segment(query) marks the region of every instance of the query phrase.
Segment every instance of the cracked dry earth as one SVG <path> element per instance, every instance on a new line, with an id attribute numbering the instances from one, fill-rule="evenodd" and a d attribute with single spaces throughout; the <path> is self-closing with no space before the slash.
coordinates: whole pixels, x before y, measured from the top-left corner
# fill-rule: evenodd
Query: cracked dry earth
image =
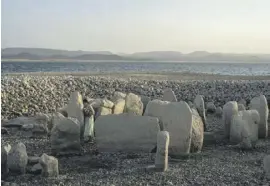
<path id="1" fill-rule="evenodd" d="M 200 154 L 191 156 L 185 159 L 169 160 L 169 170 L 166 172 L 150 172 L 146 171 L 145 167 L 154 163 L 154 154 L 127 154 L 123 153 L 105 154 L 98 154 L 94 143 L 88 143 L 83 145 L 83 151 L 82 155 L 63 157 L 58 157 L 60 174 L 58 178 L 44 178 L 40 175 L 35 175 L 28 173 L 18 176 L 9 176 L 5 182 L 14 183 L 19 185 L 32 186 L 52 185 L 55 186 L 96 185 L 104 186 L 135 185 L 163 185 L 216 185 L 220 186 L 227 185 L 268 185 L 270 181 L 265 178 L 262 166 L 262 161 L 263 157 L 270 153 L 270 138 L 258 141 L 258 145 L 255 149 L 247 151 L 243 151 L 225 143 L 214 145 L 205 146 Z M 10 135 L 2 135 L 1 142 L 4 144 L 8 143 L 12 145 L 16 142 L 21 141 L 26 145 L 29 156 L 39 156 L 43 153 L 50 154 L 50 147 L 49 138 L 30 138 L 25 136 L 22 132 L 15 129 L 9 129 Z M 221 123 L 221 119 L 212 115 L 208 115 L 208 125 L 209 131 L 217 131 L 222 129 Z M 4 182 L 2 185 L 8 184 Z"/>

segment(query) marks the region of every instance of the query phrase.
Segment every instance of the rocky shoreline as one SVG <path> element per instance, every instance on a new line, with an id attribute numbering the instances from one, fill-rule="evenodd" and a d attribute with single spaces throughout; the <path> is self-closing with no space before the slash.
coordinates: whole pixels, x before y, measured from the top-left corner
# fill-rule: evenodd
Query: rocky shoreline
<path id="1" fill-rule="evenodd" d="M 9 119 L 23 115 L 34 115 L 39 112 L 46 113 L 51 113 L 64 106 L 67 102 L 71 92 L 76 90 L 81 92 L 84 97 L 93 98 L 110 98 L 115 91 L 125 92 L 126 93 L 131 92 L 136 94 L 150 97 L 152 99 L 158 99 L 162 97 L 164 89 L 171 88 L 175 93 L 178 100 L 189 101 L 193 102 L 194 98 L 199 94 L 204 97 L 205 102 L 213 102 L 217 106 L 222 106 L 229 101 L 238 101 L 244 98 L 248 103 L 252 98 L 261 94 L 264 94 L 270 103 L 270 81 L 266 76 L 265 80 L 205 80 L 198 80 L 198 77 L 194 78 L 195 80 L 190 79 L 186 80 L 181 80 L 183 76 L 179 76 L 178 79 L 168 80 L 160 79 L 159 75 L 140 75 L 148 78 L 144 80 L 133 76 L 128 78 L 122 76 L 116 75 L 76 76 L 69 76 L 65 75 L 57 76 L 52 76 L 44 75 L 40 76 L 34 75 L 6 75 L 1 77 L 1 119 Z"/>

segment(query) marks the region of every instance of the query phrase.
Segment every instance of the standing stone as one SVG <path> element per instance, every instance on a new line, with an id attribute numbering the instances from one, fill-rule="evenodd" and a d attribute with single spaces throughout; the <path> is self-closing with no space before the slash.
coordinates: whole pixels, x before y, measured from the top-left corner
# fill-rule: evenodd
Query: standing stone
<path id="1" fill-rule="evenodd" d="M 196 109 L 191 109 L 192 113 L 192 134 L 191 145 L 190 152 L 194 153 L 195 152 L 201 152 L 202 146 L 203 146 L 204 136 L 204 128 L 202 120 L 198 113 Z"/>
<path id="2" fill-rule="evenodd" d="M 44 152 L 40 158 L 39 162 L 42 167 L 42 175 L 46 177 L 57 177 L 59 174 L 58 161 L 55 157 L 51 156 L 49 156 L 46 154 Z"/>
<path id="3" fill-rule="evenodd" d="M 59 154 L 69 154 L 76 153 L 81 150 L 80 149 L 80 125 L 77 119 L 75 118 L 67 118 L 60 114 L 60 113 L 54 117 L 53 120 L 54 126 L 51 132 L 51 145 L 52 153 Z"/>
<path id="4" fill-rule="evenodd" d="M 156 170 L 165 171 L 168 169 L 168 148 L 170 139 L 169 134 L 167 131 L 159 131 L 157 135 L 157 149 L 155 161 L 155 166 Z"/>
<path id="5" fill-rule="evenodd" d="M 127 94 L 127 95 L 125 99 L 125 105 L 124 112 L 127 113 L 132 113 L 136 115 L 142 115 L 143 111 L 143 104 L 140 97 L 132 93 L 131 93 Z"/>
<path id="6" fill-rule="evenodd" d="M 216 107 L 214 103 L 212 102 L 208 102 L 206 106 L 208 114 L 209 113 L 215 113 L 216 111 Z"/>
<path id="7" fill-rule="evenodd" d="M 242 104 L 238 104 L 238 109 L 239 111 L 243 111 L 246 110 L 245 106 Z"/>
<path id="8" fill-rule="evenodd" d="M 98 150 L 102 152 L 115 152 L 119 151 L 130 152 L 139 151 L 146 152 L 150 152 L 156 144 L 156 140 L 157 134 L 159 130 L 159 122 L 157 118 L 145 116 L 137 116 L 132 114 L 126 113 L 122 113 L 124 114 L 112 115 L 100 116 L 96 121 L 95 129 L 96 135 L 96 142 Z"/>
<path id="9" fill-rule="evenodd" d="M 124 112 L 125 102 L 125 100 L 124 99 L 120 99 L 116 101 L 115 100 L 115 104 L 113 110 L 113 114 L 120 114 Z"/>
<path id="10" fill-rule="evenodd" d="M 260 97 L 256 97 L 251 100 L 251 109 L 257 110 L 260 116 L 259 129 L 259 133 L 258 131 L 259 137 L 260 138 L 267 138 L 268 134 L 268 125 L 267 121 L 269 112 L 267 101 L 265 96 L 263 95 L 258 96 Z"/>
<path id="11" fill-rule="evenodd" d="M 114 105 L 115 104 L 111 101 L 107 99 L 103 99 L 101 103 L 102 108 L 103 107 L 112 109 Z"/>
<path id="12" fill-rule="evenodd" d="M 112 97 L 111 96 L 111 101 L 115 103 L 116 101 L 120 99 L 124 99 L 125 101 L 126 94 L 118 91 L 115 91 Z"/>
<path id="13" fill-rule="evenodd" d="M 84 133 L 84 141 L 88 141 L 94 138 L 94 118 L 95 112 L 91 105 L 87 103 L 87 104 L 84 105 L 84 110 L 83 108 L 84 114 L 84 124 L 85 128 Z"/>
<path id="14" fill-rule="evenodd" d="M 172 92 L 172 89 L 165 89 L 163 95 L 163 101 L 176 102 L 177 102 L 177 99 L 173 90 Z"/>
<path id="15" fill-rule="evenodd" d="M 270 155 L 268 155 L 264 157 L 263 162 L 263 166 L 266 177 L 266 178 L 270 180 Z"/>
<path id="16" fill-rule="evenodd" d="M 239 101 L 238 100 L 238 104 L 241 104 L 245 106 L 246 108 L 247 104 L 246 100 L 242 99 Z"/>
<path id="17" fill-rule="evenodd" d="M 147 104 L 152 100 L 147 96 L 142 95 L 141 98 L 141 100 L 143 104 L 143 112 L 144 114 Z"/>
<path id="18" fill-rule="evenodd" d="M 203 95 L 197 95 L 195 99 L 194 100 L 194 105 L 197 110 L 199 114 L 202 119 L 204 127 L 204 131 L 206 131 L 207 127 L 206 129 L 206 122 L 205 107 L 204 100 L 202 96 Z"/>
<path id="19" fill-rule="evenodd" d="M 70 100 L 67 106 L 66 110 L 68 117 L 75 118 L 79 121 L 80 127 L 80 134 L 82 138 L 84 131 L 84 123 L 83 106 L 83 102 L 81 94 L 78 92 L 76 91 L 71 94 Z"/>
<path id="20" fill-rule="evenodd" d="M 233 101 L 230 101 L 226 103 L 223 108 L 223 113 L 222 118 L 225 131 L 225 137 L 228 138 L 230 137 L 230 131 L 231 131 L 230 129 L 232 121 L 233 116 L 238 114 L 238 106 L 237 102 Z"/>
<path id="21" fill-rule="evenodd" d="M 9 171 L 8 168 L 7 160 L 8 154 L 11 148 L 12 147 L 8 144 L 9 145 L 3 146 L 1 148 L 1 178 L 4 179 L 6 178 Z"/>
<path id="22" fill-rule="evenodd" d="M 230 141 L 234 143 L 242 143 L 239 145 L 245 148 L 250 148 L 255 145 L 258 139 L 258 129 L 259 115 L 257 111 L 255 110 L 250 110 L 246 111 L 241 111 L 236 115 L 233 116 L 232 121 L 230 135 Z"/>
<path id="23" fill-rule="evenodd" d="M 192 113 L 190 108 L 187 103 L 183 101 L 177 102 L 170 102 L 157 100 L 153 100 L 148 103 L 144 115 L 147 116 L 151 116 L 159 118 L 161 123 L 161 129 L 169 132 L 170 136 L 169 152 L 171 155 L 175 155 L 188 154 L 190 151 L 190 147 L 192 135 Z"/>
<path id="24" fill-rule="evenodd" d="M 215 113 L 217 117 L 222 117 L 223 111 L 221 107 L 217 107 L 216 112 L 217 113 Z"/>
<path id="25" fill-rule="evenodd" d="M 11 172 L 16 173 L 23 174 L 25 173 L 26 167 L 28 160 L 28 156 L 27 154 L 25 145 L 23 143 L 19 142 L 11 148 L 10 152 L 8 153 L 7 160 L 8 167 Z"/>

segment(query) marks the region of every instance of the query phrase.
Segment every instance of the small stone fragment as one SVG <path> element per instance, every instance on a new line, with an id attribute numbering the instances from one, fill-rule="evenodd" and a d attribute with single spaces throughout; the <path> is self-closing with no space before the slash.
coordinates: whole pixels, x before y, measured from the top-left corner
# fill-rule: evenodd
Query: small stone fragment
<path id="1" fill-rule="evenodd" d="M 56 158 L 52 156 L 49 156 L 46 154 L 44 152 L 40 158 L 39 162 L 42 168 L 42 175 L 46 177 L 57 177 L 59 175 L 58 160 L 57 158 L 56 160 Z"/>

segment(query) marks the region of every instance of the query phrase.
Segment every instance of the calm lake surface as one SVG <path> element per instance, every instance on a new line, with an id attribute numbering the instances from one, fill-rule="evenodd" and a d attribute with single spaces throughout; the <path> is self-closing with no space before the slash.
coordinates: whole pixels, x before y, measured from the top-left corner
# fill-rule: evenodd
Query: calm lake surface
<path id="1" fill-rule="evenodd" d="M 220 62 L 214 63 L 200 62 L 194 63 L 196 62 L 121 62 L 101 62 L 103 61 L 97 62 L 45 62 L 1 62 L 1 70 L 2 74 L 11 73 L 22 72 L 104 72 L 102 73 L 111 72 L 180 72 L 203 73 L 213 74 L 230 75 L 270 75 L 270 63 L 228 63 Z"/>

